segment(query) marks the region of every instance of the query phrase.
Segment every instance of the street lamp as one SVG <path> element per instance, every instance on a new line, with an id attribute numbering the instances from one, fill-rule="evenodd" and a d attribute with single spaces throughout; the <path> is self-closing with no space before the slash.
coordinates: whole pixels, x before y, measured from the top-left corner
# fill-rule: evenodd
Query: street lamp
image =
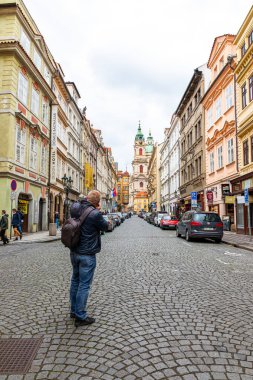
<path id="1" fill-rule="evenodd" d="M 64 191 L 66 194 L 66 196 L 64 204 L 65 208 L 64 213 L 65 220 L 68 219 L 69 213 L 69 198 L 68 198 L 70 190 L 71 190 L 73 182 L 72 178 L 69 176 L 68 178 L 65 173 L 63 178 L 62 176 L 62 181 L 64 189 Z"/>

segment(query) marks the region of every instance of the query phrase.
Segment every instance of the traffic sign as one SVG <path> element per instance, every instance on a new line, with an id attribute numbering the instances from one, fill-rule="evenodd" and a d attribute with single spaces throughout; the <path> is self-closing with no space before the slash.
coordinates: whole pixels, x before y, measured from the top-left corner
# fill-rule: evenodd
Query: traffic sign
<path id="1" fill-rule="evenodd" d="M 249 193 L 248 188 L 245 188 L 244 191 L 245 205 L 248 206 L 249 206 Z"/>
<path id="2" fill-rule="evenodd" d="M 17 187 L 17 183 L 16 180 L 13 179 L 11 182 L 11 189 L 12 191 L 16 191 Z"/>
<path id="3" fill-rule="evenodd" d="M 193 208 L 197 207 L 197 192 L 191 192 L 191 207 Z"/>
<path id="4" fill-rule="evenodd" d="M 15 191 L 11 191 L 11 200 L 15 200 L 16 198 L 16 192 Z"/>

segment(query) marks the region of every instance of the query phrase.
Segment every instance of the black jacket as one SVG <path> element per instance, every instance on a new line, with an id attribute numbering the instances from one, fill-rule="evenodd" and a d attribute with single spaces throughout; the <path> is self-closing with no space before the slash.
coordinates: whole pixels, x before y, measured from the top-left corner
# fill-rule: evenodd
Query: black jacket
<path id="1" fill-rule="evenodd" d="M 108 223 L 103 217 L 100 211 L 99 211 L 86 200 L 81 203 L 75 202 L 71 207 L 70 213 L 72 218 L 79 218 L 82 212 L 88 207 L 92 207 L 92 210 L 84 222 L 81 227 L 81 231 L 80 242 L 79 246 L 71 250 L 71 253 L 93 255 L 101 251 L 101 238 L 100 231 L 106 231 L 108 227 Z"/>
<path id="2" fill-rule="evenodd" d="M 21 224 L 21 220 L 20 216 L 18 212 L 17 212 L 13 214 L 12 221 L 12 226 L 17 227 Z"/>

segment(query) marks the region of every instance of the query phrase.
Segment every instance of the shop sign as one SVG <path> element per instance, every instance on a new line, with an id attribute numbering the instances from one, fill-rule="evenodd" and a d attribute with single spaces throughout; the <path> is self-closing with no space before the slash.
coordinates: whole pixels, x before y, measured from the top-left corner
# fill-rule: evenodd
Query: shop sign
<path id="1" fill-rule="evenodd" d="M 249 193 L 248 188 L 245 188 L 244 191 L 245 205 L 248 206 L 249 206 Z"/>
<path id="2" fill-rule="evenodd" d="M 222 195 L 223 197 L 231 195 L 230 194 L 230 185 L 228 184 L 223 184 L 221 185 L 222 189 Z"/>
<path id="3" fill-rule="evenodd" d="M 208 202 L 210 204 L 214 203 L 213 202 L 213 191 L 209 190 L 206 192 L 207 203 Z"/>
<path id="4" fill-rule="evenodd" d="M 19 199 L 18 202 L 18 207 L 22 213 L 26 215 L 27 213 L 28 215 L 28 205 L 30 203 L 26 200 Z"/>
<path id="5" fill-rule="evenodd" d="M 245 197 L 243 196 L 237 196 L 237 204 L 244 204 L 245 202 Z"/>
<path id="6" fill-rule="evenodd" d="M 225 196 L 225 204 L 234 204 L 235 202 L 235 196 Z"/>

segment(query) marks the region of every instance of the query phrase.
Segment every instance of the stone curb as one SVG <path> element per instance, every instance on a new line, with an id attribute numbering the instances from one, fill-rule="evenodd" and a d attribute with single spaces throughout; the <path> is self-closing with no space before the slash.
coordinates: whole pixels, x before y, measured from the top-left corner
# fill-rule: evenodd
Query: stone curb
<path id="1" fill-rule="evenodd" d="M 42 243 L 49 243 L 61 240 L 61 237 L 58 237 L 54 239 L 44 239 L 46 240 L 41 239 L 26 241 L 25 240 L 11 243 L 12 245 L 15 244 L 13 245 L 25 244 Z"/>
<path id="2" fill-rule="evenodd" d="M 229 245 L 234 246 L 234 247 L 243 249 L 253 252 L 253 247 L 251 247 L 235 243 L 223 240 L 222 241 L 223 243 Z"/>

